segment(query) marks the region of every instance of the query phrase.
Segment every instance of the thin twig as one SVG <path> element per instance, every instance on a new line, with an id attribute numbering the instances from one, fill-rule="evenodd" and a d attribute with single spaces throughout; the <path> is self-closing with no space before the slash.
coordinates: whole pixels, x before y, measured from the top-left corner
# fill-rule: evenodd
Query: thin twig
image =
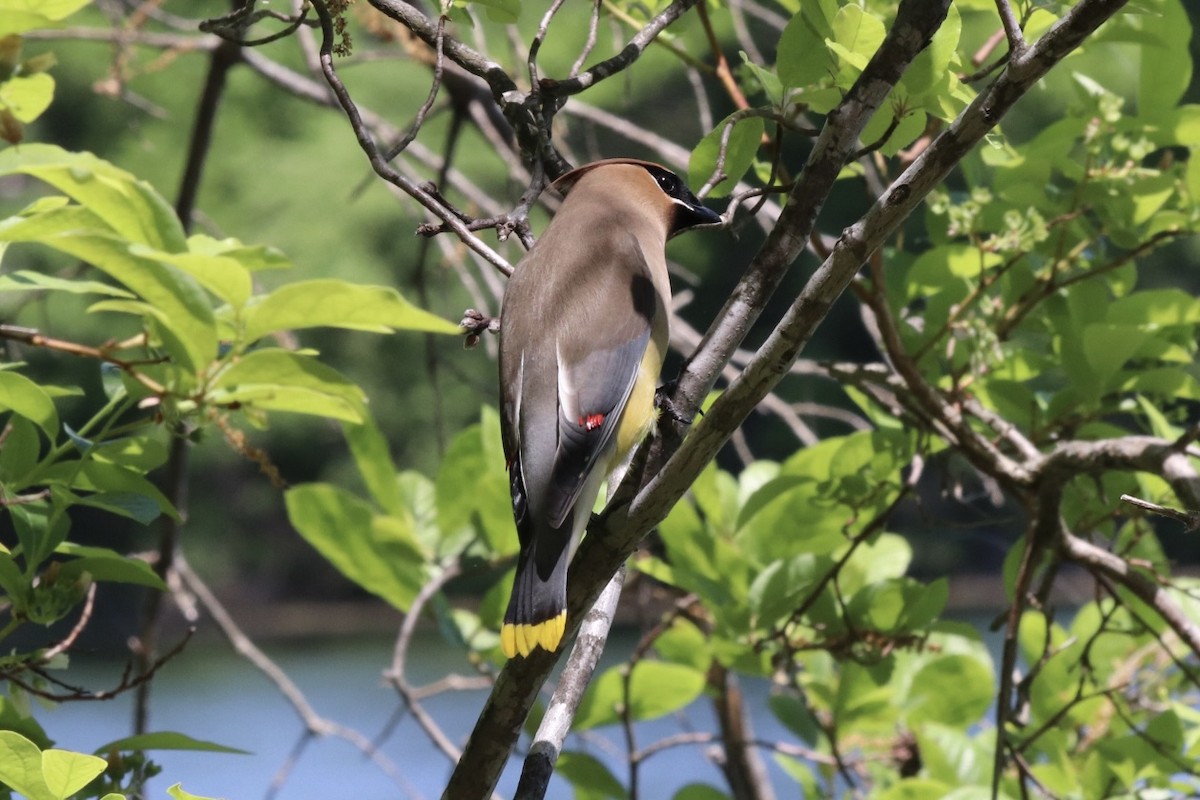
<path id="1" fill-rule="evenodd" d="M 326 718 L 317 713 L 304 694 L 284 670 L 265 654 L 241 628 L 207 585 L 191 568 L 180 552 L 175 558 L 174 567 L 187 591 L 195 596 L 220 629 L 236 652 L 252 664 L 272 682 L 294 710 L 305 729 L 315 736 L 339 738 L 355 747 L 373 762 L 401 788 L 407 792 L 410 788 L 403 774 L 393 762 L 376 748 L 368 738 L 358 731 Z"/>

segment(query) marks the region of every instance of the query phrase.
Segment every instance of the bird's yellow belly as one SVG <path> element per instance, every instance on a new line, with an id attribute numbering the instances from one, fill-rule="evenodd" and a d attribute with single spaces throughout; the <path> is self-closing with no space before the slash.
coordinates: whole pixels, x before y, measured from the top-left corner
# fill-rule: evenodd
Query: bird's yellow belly
<path id="1" fill-rule="evenodd" d="M 657 413 L 654 402 L 658 379 L 663 361 L 663 354 L 653 338 L 648 344 L 645 354 L 640 364 L 638 373 L 616 433 L 612 461 L 614 465 L 624 459 L 633 447 L 639 443 L 651 432 L 657 419 Z"/>

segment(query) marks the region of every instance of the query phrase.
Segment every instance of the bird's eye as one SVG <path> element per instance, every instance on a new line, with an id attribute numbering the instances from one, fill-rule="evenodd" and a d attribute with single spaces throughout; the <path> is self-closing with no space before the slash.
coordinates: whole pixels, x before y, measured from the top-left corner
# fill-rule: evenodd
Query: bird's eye
<path id="1" fill-rule="evenodd" d="M 657 182 L 665 193 L 670 196 L 675 196 L 679 189 L 679 180 L 675 175 L 668 173 L 660 173 L 656 175 Z"/>

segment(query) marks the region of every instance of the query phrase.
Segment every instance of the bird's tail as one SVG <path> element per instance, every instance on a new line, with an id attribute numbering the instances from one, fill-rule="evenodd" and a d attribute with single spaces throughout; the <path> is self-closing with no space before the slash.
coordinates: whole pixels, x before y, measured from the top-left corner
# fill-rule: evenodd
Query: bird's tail
<path id="1" fill-rule="evenodd" d="M 558 648 L 564 635 L 566 622 L 566 576 L 570 553 L 569 536 L 564 532 L 556 538 L 562 543 L 557 553 L 537 553 L 536 548 L 549 546 L 553 548 L 558 542 L 546 542 L 547 537 L 537 537 L 521 553 L 510 599 L 501 631 L 501 643 L 506 657 L 527 656 L 538 646 L 551 652 Z"/>

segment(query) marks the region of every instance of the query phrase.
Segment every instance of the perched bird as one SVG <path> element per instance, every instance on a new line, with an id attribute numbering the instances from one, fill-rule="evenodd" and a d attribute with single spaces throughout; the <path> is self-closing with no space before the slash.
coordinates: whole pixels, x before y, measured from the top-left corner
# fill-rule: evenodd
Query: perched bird
<path id="1" fill-rule="evenodd" d="M 537 647 L 556 651 L 566 628 L 566 572 L 571 553 L 587 523 L 602 483 L 655 424 L 655 390 L 668 343 L 668 311 L 671 294 L 664 250 L 668 238 L 693 226 L 720 222 L 719 214 L 703 206 L 676 175 L 658 165 L 630 159 L 611 159 L 588 164 L 561 177 L 555 185 L 569 190 L 556 216 L 511 276 L 502 304 L 499 353 L 502 437 L 510 476 L 513 511 L 520 543 L 516 577 L 500 636 L 506 656 L 527 655 Z"/>

